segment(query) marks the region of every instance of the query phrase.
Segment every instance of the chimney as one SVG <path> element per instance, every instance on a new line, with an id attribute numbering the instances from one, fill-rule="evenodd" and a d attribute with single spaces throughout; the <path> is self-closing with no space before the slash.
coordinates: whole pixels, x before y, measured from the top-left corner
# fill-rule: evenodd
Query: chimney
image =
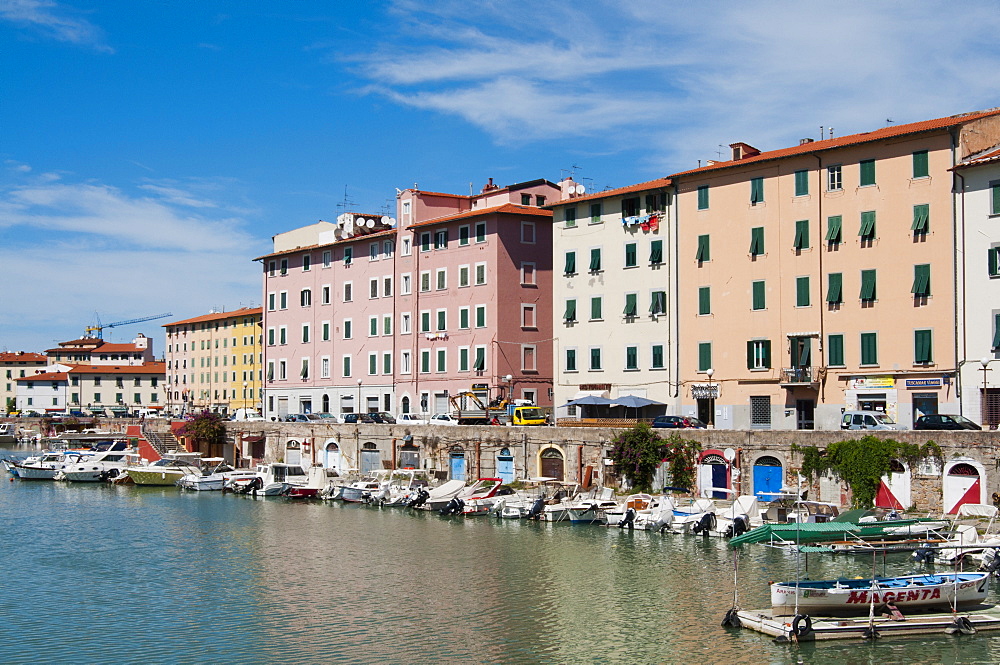
<path id="1" fill-rule="evenodd" d="M 760 154 L 761 151 L 743 142 L 738 142 L 729 145 L 733 152 L 733 161 L 739 161 L 739 160 L 755 156 Z"/>

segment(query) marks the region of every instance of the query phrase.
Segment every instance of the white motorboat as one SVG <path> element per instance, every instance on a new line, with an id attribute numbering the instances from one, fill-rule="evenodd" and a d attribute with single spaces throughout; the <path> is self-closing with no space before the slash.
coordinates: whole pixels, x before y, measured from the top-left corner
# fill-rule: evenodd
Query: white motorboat
<path id="1" fill-rule="evenodd" d="M 15 443 L 17 439 L 17 423 L 9 422 L 0 423 L 0 444 L 6 444 Z"/>
<path id="2" fill-rule="evenodd" d="M 229 481 L 251 480 L 257 476 L 256 472 L 247 469 L 237 470 L 228 465 L 223 458 L 202 458 L 203 465 L 201 471 L 186 474 L 177 481 L 177 485 L 182 488 L 197 491 L 221 491 Z"/>
<path id="3" fill-rule="evenodd" d="M 50 451 L 39 456 L 32 462 L 12 462 L 14 475 L 25 480 L 52 480 L 69 466 L 80 463 L 85 458 L 83 454 L 76 452 L 66 452 Z"/>
<path id="4" fill-rule="evenodd" d="M 201 457 L 201 453 L 174 452 L 166 455 L 161 459 L 149 464 L 130 465 L 125 470 L 128 476 L 136 485 L 153 486 L 169 486 L 176 485 L 179 480 L 186 475 L 198 472 Z"/>
<path id="5" fill-rule="evenodd" d="M 413 500 L 408 504 L 412 507 L 428 510 L 441 510 L 466 487 L 465 481 L 459 480 L 450 480 L 439 486 L 424 491 L 421 496 L 427 495 L 419 505 L 414 505 L 414 501 L 420 501 L 420 497 Z"/>
<path id="6" fill-rule="evenodd" d="M 97 482 L 111 480 L 123 473 L 128 464 L 128 446 L 126 441 L 108 441 L 97 444 L 88 454 L 75 463 L 67 466 L 58 474 L 57 479 L 62 479 L 72 482 Z"/>
<path id="7" fill-rule="evenodd" d="M 234 479 L 226 483 L 225 488 L 238 493 L 247 493 L 262 496 L 282 496 L 294 487 L 305 487 L 309 481 L 309 477 L 304 468 L 298 465 L 279 463 L 259 464 L 252 478 L 247 476 L 240 479 Z"/>
<path id="8" fill-rule="evenodd" d="M 614 489 L 609 487 L 601 490 L 579 494 L 570 501 L 568 519 L 573 524 L 606 524 L 607 518 L 605 511 L 616 509 L 618 505 L 614 498 Z"/>

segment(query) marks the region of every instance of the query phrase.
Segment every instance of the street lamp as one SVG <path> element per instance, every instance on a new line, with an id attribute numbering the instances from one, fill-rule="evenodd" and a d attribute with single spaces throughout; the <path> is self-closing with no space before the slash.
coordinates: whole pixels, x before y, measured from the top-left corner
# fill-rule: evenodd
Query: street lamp
<path id="1" fill-rule="evenodd" d="M 712 382 L 712 378 L 714 375 L 714 368 L 710 368 L 705 372 L 709 380 L 709 416 L 707 426 L 714 427 L 715 396 L 714 389 L 714 385 Z"/>
<path id="2" fill-rule="evenodd" d="M 987 378 L 988 366 L 992 359 L 992 358 L 985 356 L 980 359 L 981 369 L 983 373 L 983 389 L 981 401 L 981 413 L 983 426 L 987 426 L 990 424 L 987 420 L 987 389 L 988 383 Z"/>
<path id="3" fill-rule="evenodd" d="M 360 414 L 362 413 L 361 406 L 361 393 L 362 383 L 363 383 L 361 378 L 357 379 L 358 393 L 357 413 Z"/>
<path id="4" fill-rule="evenodd" d="M 513 404 L 513 377 L 510 373 L 502 377 L 507 384 L 507 392 L 508 390 L 507 401 Z"/>

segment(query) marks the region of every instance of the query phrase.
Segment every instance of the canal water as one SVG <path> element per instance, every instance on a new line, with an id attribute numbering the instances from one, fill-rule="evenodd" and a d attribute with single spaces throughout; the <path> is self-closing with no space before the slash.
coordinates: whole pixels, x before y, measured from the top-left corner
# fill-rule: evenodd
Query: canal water
<path id="1" fill-rule="evenodd" d="M 720 628 L 720 620 L 733 601 L 733 554 L 722 541 L 596 527 L 473 518 L 446 518 L 425 512 L 154 488 L 3 480 L 0 486 L 4 588 L 0 596 L 0 663 L 444 663 L 838 663 L 1000 663 L 1000 639 L 986 636 L 779 646 L 763 635 Z M 868 575 L 871 559 L 810 556 L 808 562 L 760 545 L 739 552 L 739 604 L 745 608 L 766 606 L 768 580 L 793 579 L 797 565 L 812 578 Z M 905 556 L 890 557 L 886 572 L 903 573 L 914 568 Z"/>

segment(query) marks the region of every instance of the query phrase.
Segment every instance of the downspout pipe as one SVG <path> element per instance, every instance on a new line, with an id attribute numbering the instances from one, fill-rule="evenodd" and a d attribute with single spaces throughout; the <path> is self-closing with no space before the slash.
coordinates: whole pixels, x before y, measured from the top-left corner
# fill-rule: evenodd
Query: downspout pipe
<path id="1" fill-rule="evenodd" d="M 964 177 L 956 171 L 951 171 L 961 182 L 960 196 L 955 196 L 957 182 L 953 178 L 952 191 L 953 246 L 952 253 L 954 282 L 953 287 L 953 319 L 957 333 L 953 341 L 953 348 L 956 370 L 956 397 L 959 403 L 959 413 L 963 415 L 962 396 L 962 378 L 961 369 L 967 350 L 965 342 L 967 337 L 965 313 L 966 307 L 960 307 L 959 297 L 966 292 L 965 262 L 959 263 L 958 248 L 962 248 L 964 257 L 965 242 Z M 951 170 L 957 165 L 957 154 L 958 144 L 957 133 L 960 128 L 954 127 L 950 129 L 951 147 Z M 960 217 L 958 209 L 959 197 L 962 204 Z M 958 287 L 961 279 L 961 289 Z M 961 237 L 961 245 L 958 244 Z"/>

